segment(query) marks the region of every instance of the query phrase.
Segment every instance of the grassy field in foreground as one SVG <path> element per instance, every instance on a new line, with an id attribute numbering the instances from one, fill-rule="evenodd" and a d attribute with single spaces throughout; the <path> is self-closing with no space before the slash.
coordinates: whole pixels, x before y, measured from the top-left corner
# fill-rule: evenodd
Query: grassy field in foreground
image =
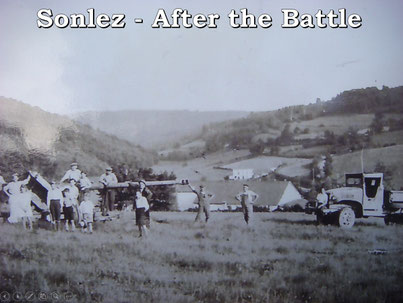
<path id="1" fill-rule="evenodd" d="M 257 213 L 254 228 L 247 227 L 243 221 L 241 213 L 213 213 L 208 224 L 193 224 L 194 213 L 154 212 L 151 234 L 147 239 L 138 238 L 131 212 L 123 212 L 119 220 L 97 224 L 94 235 L 38 230 L 27 232 L 16 226 L 6 224 L 0 225 L 2 240 L 0 244 L 0 291 L 56 291 L 61 295 L 70 292 L 73 297 L 72 302 L 276 302 L 399 302 L 403 296 L 403 226 L 384 226 L 382 219 L 362 219 L 350 230 L 343 230 L 333 226 L 316 226 L 312 215 L 285 213 Z M 369 253 L 377 249 L 386 250 L 381 254 Z"/>

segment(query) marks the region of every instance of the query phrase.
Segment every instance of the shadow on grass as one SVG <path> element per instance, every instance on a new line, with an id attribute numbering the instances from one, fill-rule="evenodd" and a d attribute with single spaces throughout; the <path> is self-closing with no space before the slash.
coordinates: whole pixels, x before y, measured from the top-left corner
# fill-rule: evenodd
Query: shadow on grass
<path id="1" fill-rule="evenodd" d="M 300 220 L 294 220 L 283 218 L 271 218 L 269 219 L 264 219 L 261 221 L 266 222 L 271 222 L 283 224 L 306 225 L 304 226 L 325 226 L 325 224 L 318 224 L 316 220 L 304 220 L 306 219 Z M 376 227 L 381 227 L 383 226 L 375 222 L 356 221 L 354 225 L 359 227 L 362 226 L 369 227 L 367 226 Z M 328 224 L 331 225 L 337 225 L 335 224 Z"/>
<path id="2" fill-rule="evenodd" d="M 264 219 L 261 221 L 266 222 L 271 222 L 283 224 L 287 224 L 302 225 L 317 225 L 317 222 L 313 220 L 291 220 L 283 218 L 272 218 L 270 219 Z"/>

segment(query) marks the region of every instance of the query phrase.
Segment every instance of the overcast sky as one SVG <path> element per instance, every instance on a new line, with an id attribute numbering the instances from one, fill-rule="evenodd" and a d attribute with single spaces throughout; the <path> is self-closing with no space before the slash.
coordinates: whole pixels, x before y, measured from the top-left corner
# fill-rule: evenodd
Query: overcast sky
<path id="1" fill-rule="evenodd" d="M 16 99 L 52 112 L 69 113 L 90 110 L 149 109 L 230 110 L 263 111 L 290 105 L 311 103 L 317 99 L 328 100 L 345 90 L 382 85 L 393 87 L 403 85 L 403 20 L 401 16 L 403 5 L 402 0 L 384 1 L 373 0 L 345 1 L 250 1 L 131 1 L 34 1 L 0 0 L 0 95 Z M 95 8 L 96 14 L 125 13 L 125 29 L 39 29 L 36 25 L 37 13 L 40 8 L 51 8 L 54 14 L 86 13 L 87 8 Z M 326 14 L 331 9 L 347 8 L 347 14 L 358 13 L 363 19 L 361 29 L 283 29 L 281 8 L 295 8 L 301 13 L 315 14 L 321 8 Z M 159 8 L 164 8 L 168 15 L 175 8 L 188 9 L 190 13 L 219 13 L 218 29 L 156 29 L 150 28 Z M 250 13 L 257 15 L 268 13 L 273 19 L 273 26 L 267 29 L 234 29 L 229 26 L 227 14 L 233 9 L 238 10 L 248 8 Z M 134 24 L 133 18 L 144 18 L 144 24 Z"/>

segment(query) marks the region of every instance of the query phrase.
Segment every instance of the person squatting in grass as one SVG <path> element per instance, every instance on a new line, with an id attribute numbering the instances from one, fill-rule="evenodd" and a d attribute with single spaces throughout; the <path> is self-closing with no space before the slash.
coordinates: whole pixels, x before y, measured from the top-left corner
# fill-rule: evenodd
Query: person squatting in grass
<path id="1" fill-rule="evenodd" d="M 79 207 L 79 210 L 81 219 L 80 223 L 82 230 L 82 232 L 87 232 L 87 227 L 90 234 L 92 234 L 93 230 L 93 223 L 94 209 L 94 205 L 92 201 L 90 199 L 90 194 L 91 193 L 87 192 L 84 195 L 84 201 L 82 201 Z"/>
<path id="2" fill-rule="evenodd" d="M 71 195 L 70 188 L 66 187 L 62 192 L 64 197 L 63 201 L 64 207 L 63 205 L 63 210 L 65 222 L 65 230 L 69 232 L 69 222 L 71 225 L 71 230 L 75 232 L 74 213 L 74 208 L 77 207 L 77 200 Z"/>
<path id="3" fill-rule="evenodd" d="M 147 200 L 142 194 L 140 191 L 136 191 L 134 204 L 136 216 L 136 225 L 138 226 L 139 232 L 139 237 L 146 236 L 148 235 L 148 229 L 146 225 L 146 219 L 147 221 L 146 213 L 149 209 L 149 204 Z"/>
<path id="4" fill-rule="evenodd" d="M 250 190 L 248 184 L 243 184 L 243 191 L 239 193 L 236 197 L 237 200 L 241 202 L 242 210 L 242 211 L 244 215 L 245 222 L 248 224 L 253 224 L 253 203 L 257 200 L 259 196 L 254 192 Z"/>
<path id="5" fill-rule="evenodd" d="M 205 191 L 204 185 L 200 185 L 199 191 L 196 191 L 194 187 L 190 184 L 188 185 L 190 188 L 197 196 L 198 200 L 198 211 L 195 220 L 195 222 L 201 222 L 202 213 L 204 212 L 205 216 L 205 222 L 208 222 L 208 220 L 210 216 L 210 201 L 214 196 L 214 195 Z"/>
<path id="6" fill-rule="evenodd" d="M 49 208 L 53 226 L 54 224 L 54 229 L 59 230 L 60 228 L 61 211 L 63 203 L 64 198 L 62 192 L 57 186 L 55 182 L 51 182 L 51 188 L 48 192 L 47 195 L 47 207 Z"/>

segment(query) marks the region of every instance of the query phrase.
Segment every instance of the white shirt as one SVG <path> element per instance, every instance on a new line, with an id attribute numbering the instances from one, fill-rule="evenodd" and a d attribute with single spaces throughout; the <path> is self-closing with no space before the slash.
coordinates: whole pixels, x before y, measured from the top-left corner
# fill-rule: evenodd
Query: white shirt
<path id="1" fill-rule="evenodd" d="M 79 195 L 79 191 L 77 187 L 75 185 L 71 186 L 73 185 L 67 185 L 69 186 L 65 186 L 64 189 L 67 188 L 69 189 L 69 196 L 73 199 L 77 200 Z"/>
<path id="2" fill-rule="evenodd" d="M 81 171 L 79 169 L 73 170 L 69 169 L 65 174 L 61 180 L 60 182 L 64 182 L 66 180 L 74 179 L 77 183 L 80 179 L 81 175 Z"/>
<path id="3" fill-rule="evenodd" d="M 90 180 L 86 177 L 82 177 L 79 182 L 80 182 L 80 186 L 81 190 L 88 189 L 92 186 L 92 184 Z"/>
<path id="4" fill-rule="evenodd" d="M 28 184 L 29 180 L 29 178 L 25 179 L 27 180 L 19 181 L 14 181 L 7 184 L 3 189 L 6 194 L 12 194 L 10 195 L 20 194 L 21 190 L 21 186 L 24 185 Z"/>
<path id="5" fill-rule="evenodd" d="M 72 197 L 70 192 L 64 194 L 67 195 L 64 198 L 64 204 L 66 207 L 70 207 L 76 205 L 77 205 L 77 199 L 76 199 L 73 197 Z"/>
<path id="6" fill-rule="evenodd" d="M 50 200 L 60 200 L 60 203 L 62 206 L 63 202 L 63 195 L 60 189 L 58 188 L 54 189 L 52 189 L 48 191 L 47 196 L 47 205 L 49 208 L 50 204 Z"/>
<path id="7" fill-rule="evenodd" d="M 326 193 L 321 193 L 323 192 L 319 193 L 317 196 L 317 199 L 319 203 L 319 205 L 322 205 L 327 203 L 328 201 L 328 197 Z"/>
<path id="8" fill-rule="evenodd" d="M 118 181 L 116 175 L 113 173 L 108 174 L 104 173 L 105 174 L 102 174 L 100 178 L 100 182 L 106 185 L 115 184 L 113 183 L 118 183 Z"/>
<path id="9" fill-rule="evenodd" d="M 136 208 L 145 208 L 146 212 L 149 208 L 149 205 L 147 200 L 146 198 L 142 196 L 143 197 L 141 197 L 137 199 L 136 200 Z"/>
<path id="10" fill-rule="evenodd" d="M 19 199 L 21 204 L 21 208 L 25 211 L 32 212 L 31 207 L 32 193 L 31 191 L 27 191 L 25 192 L 20 194 Z"/>
<path id="11" fill-rule="evenodd" d="M 93 214 L 94 206 L 94 204 L 89 200 L 85 200 L 80 204 L 79 208 L 80 212 L 84 214 Z"/>

